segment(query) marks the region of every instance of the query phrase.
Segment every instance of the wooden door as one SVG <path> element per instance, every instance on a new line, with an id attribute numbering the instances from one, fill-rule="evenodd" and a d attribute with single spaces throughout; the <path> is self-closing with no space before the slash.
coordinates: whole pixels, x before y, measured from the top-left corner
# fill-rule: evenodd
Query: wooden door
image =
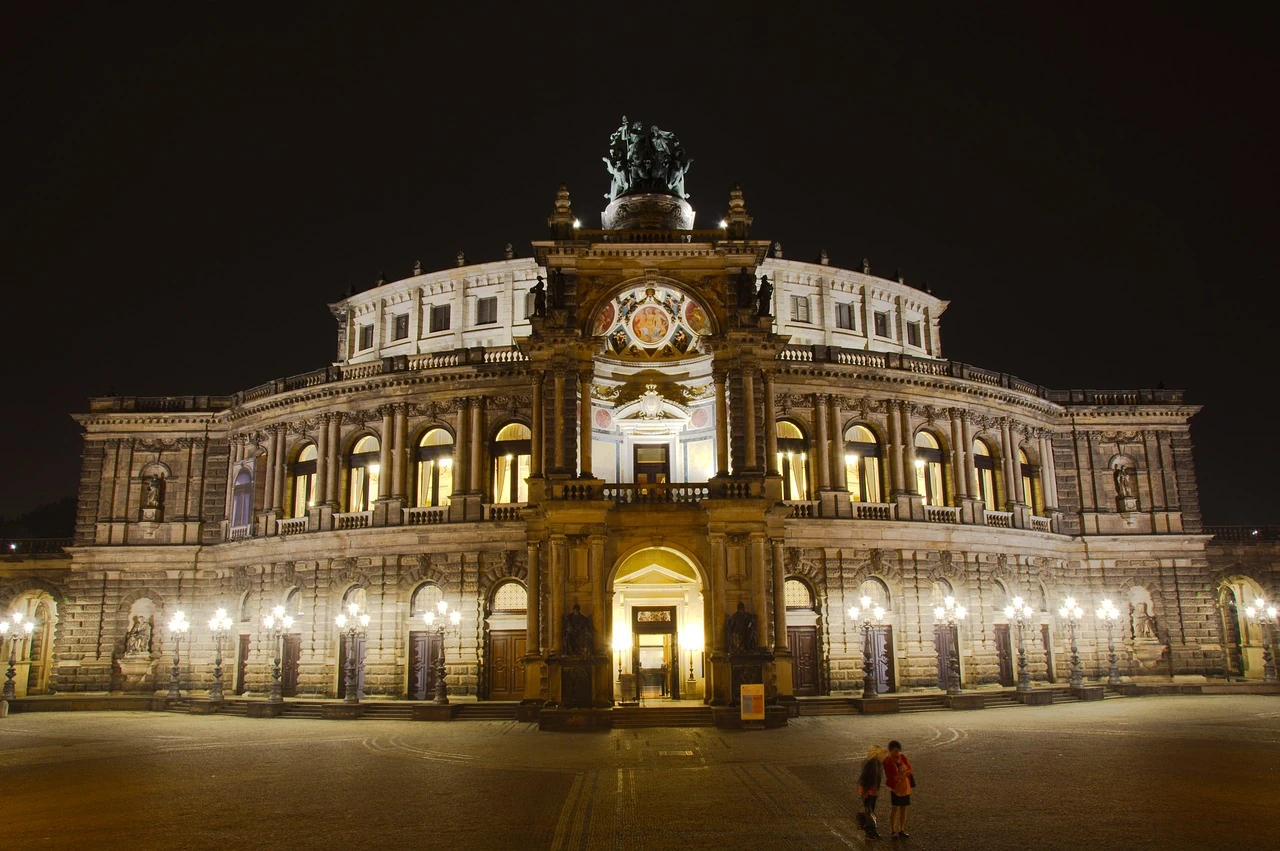
<path id="1" fill-rule="evenodd" d="M 281 667 L 282 681 L 282 695 L 286 697 L 294 697 L 297 693 L 300 655 L 301 649 L 301 634 L 284 634 Z"/>
<path id="2" fill-rule="evenodd" d="M 787 626 L 788 646 L 792 659 L 793 694 L 797 696 L 814 696 L 819 693 L 818 670 L 817 635 L 815 626 Z"/>
<path id="3" fill-rule="evenodd" d="M 935 627 L 935 644 L 938 687 L 945 691 L 949 687 L 951 664 L 956 652 L 957 642 L 957 631 L 955 627 L 940 625 Z"/>
<path id="4" fill-rule="evenodd" d="M 527 635 L 526 630 L 491 630 L 490 635 L 490 654 L 489 667 L 490 677 L 488 697 L 493 700 L 522 700 L 524 687 L 524 668 L 522 660 L 525 654 Z"/>
<path id="5" fill-rule="evenodd" d="M 999 675 L 999 682 L 1001 686 L 1010 687 L 1015 685 L 1015 678 L 1010 628 L 1009 624 L 996 624 L 995 628 Z"/>
<path id="6" fill-rule="evenodd" d="M 877 625 L 872 628 L 871 637 L 872 644 L 871 656 L 877 692 L 882 694 L 895 691 L 894 680 L 892 626 L 888 625 Z"/>
<path id="7" fill-rule="evenodd" d="M 1056 679 L 1053 661 L 1053 654 L 1048 624 L 1041 624 L 1041 641 L 1045 656 L 1047 679 L 1049 683 L 1055 683 Z"/>
<path id="8" fill-rule="evenodd" d="M 435 697 L 435 666 L 438 655 L 438 635 L 433 631 L 411 631 L 409 635 L 409 664 L 407 696 L 413 700 L 429 700 Z"/>
<path id="9" fill-rule="evenodd" d="M 246 690 L 247 669 L 250 649 L 250 635 L 239 635 L 238 639 L 234 678 L 234 693 L 238 695 L 244 694 Z"/>
<path id="10" fill-rule="evenodd" d="M 670 467 L 668 455 L 668 446 L 663 443 L 653 445 L 635 445 L 634 450 L 634 457 L 633 461 L 635 480 L 636 484 L 665 483 L 669 480 L 670 472 Z"/>
<path id="11" fill-rule="evenodd" d="M 357 636 L 355 640 L 355 653 L 356 693 L 358 698 L 364 698 L 364 662 L 366 639 L 362 636 Z M 347 657 L 351 639 L 343 635 L 340 642 L 337 697 L 343 699 L 346 695 Z"/>

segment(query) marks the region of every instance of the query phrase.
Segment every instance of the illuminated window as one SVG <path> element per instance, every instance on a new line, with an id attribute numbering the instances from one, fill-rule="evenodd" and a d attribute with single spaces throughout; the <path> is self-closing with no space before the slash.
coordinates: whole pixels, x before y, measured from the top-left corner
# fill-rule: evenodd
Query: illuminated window
<path id="1" fill-rule="evenodd" d="M 882 502 L 881 476 L 881 449 L 876 437 L 867 427 L 860 425 L 851 425 L 844 433 L 846 486 L 850 493 L 851 500 L 855 502 Z"/>
<path id="2" fill-rule="evenodd" d="M 423 435 L 416 451 L 416 486 L 415 507 L 447 506 L 452 492 L 454 438 L 446 429 L 432 428 Z"/>
<path id="3" fill-rule="evenodd" d="M 358 512 L 370 510 L 374 499 L 378 498 L 378 488 L 380 473 L 379 454 L 380 444 L 377 436 L 365 435 L 356 443 L 349 458 L 349 469 L 348 512 Z"/>
<path id="4" fill-rule="evenodd" d="M 246 468 L 241 468 L 234 479 L 232 498 L 231 527 L 242 527 L 250 525 L 252 521 L 254 502 L 254 480 L 252 472 Z"/>
<path id="5" fill-rule="evenodd" d="M 807 442 L 799 427 L 791 421 L 781 420 L 776 425 L 778 452 L 778 468 L 781 473 L 783 482 L 783 495 L 785 500 L 809 500 L 808 490 L 807 459 Z"/>
<path id="6" fill-rule="evenodd" d="M 972 451 L 975 470 L 975 482 L 977 494 L 984 506 L 985 510 L 992 511 L 997 510 L 996 477 L 994 461 L 989 448 L 983 440 L 977 438 L 973 443 Z"/>
<path id="7" fill-rule="evenodd" d="M 945 505 L 945 494 L 943 486 L 943 455 L 936 437 L 927 431 L 923 430 L 916 433 L 914 441 L 915 449 L 915 459 L 916 491 L 924 496 L 924 504 L 934 506 Z"/>
<path id="8" fill-rule="evenodd" d="M 1019 449 L 1018 455 L 1024 503 L 1032 508 L 1032 513 L 1038 515 L 1042 514 L 1043 510 L 1042 498 L 1038 484 L 1040 472 L 1038 466 L 1031 464 L 1025 450 Z"/>
<path id="9" fill-rule="evenodd" d="M 510 423 L 499 431 L 492 445 L 493 469 L 493 502 L 497 504 L 524 503 L 528 501 L 528 487 L 527 480 L 531 474 L 532 435 L 528 427 L 520 423 Z"/>
<path id="10" fill-rule="evenodd" d="M 306 517 L 308 508 L 314 506 L 317 468 L 317 450 L 315 444 L 309 444 L 302 449 L 292 467 L 293 481 L 292 492 L 293 498 L 290 516 L 295 518 Z"/>
<path id="11" fill-rule="evenodd" d="M 438 603 L 443 599 L 442 589 L 434 583 L 424 583 L 414 593 L 411 604 L 411 617 L 417 617 L 426 612 L 436 612 Z"/>
<path id="12" fill-rule="evenodd" d="M 785 608 L 790 609 L 807 609 L 812 610 L 814 607 L 813 596 L 807 584 L 799 579 L 790 578 L 785 580 L 784 587 Z"/>
<path id="13" fill-rule="evenodd" d="M 527 610 L 527 591 L 519 582 L 509 581 L 498 586 L 493 595 L 493 612 L 522 612 Z"/>
<path id="14" fill-rule="evenodd" d="M 364 350 L 372 348 L 373 344 L 373 333 L 374 329 L 372 324 L 363 324 L 359 326 L 358 335 L 358 350 Z"/>

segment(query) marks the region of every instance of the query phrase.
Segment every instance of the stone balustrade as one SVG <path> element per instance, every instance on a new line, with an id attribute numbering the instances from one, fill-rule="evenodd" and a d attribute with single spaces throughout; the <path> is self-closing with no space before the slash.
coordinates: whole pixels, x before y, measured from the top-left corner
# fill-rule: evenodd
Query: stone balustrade
<path id="1" fill-rule="evenodd" d="M 448 522 L 448 508 L 436 506 L 434 507 L 415 507 L 403 509 L 403 524 L 411 526 L 442 524 Z"/>
<path id="2" fill-rule="evenodd" d="M 995 528 L 1013 528 L 1013 512 L 999 511 L 988 511 L 984 510 L 982 514 L 984 525 Z"/>
<path id="3" fill-rule="evenodd" d="M 604 499 L 620 504 L 696 503 L 708 498 L 710 491 L 709 486 L 702 484 L 691 484 L 669 483 L 647 484 L 606 484 L 602 490 Z"/>
<path id="4" fill-rule="evenodd" d="M 299 518 L 289 518 L 276 521 L 277 530 L 277 534 L 281 536 L 285 536 L 302 533 L 307 531 L 307 517 L 301 517 Z"/>
<path id="5" fill-rule="evenodd" d="M 245 539 L 253 536 L 253 526 L 251 525 L 232 526 L 228 527 L 227 540 L 232 541 Z"/>
<path id="6" fill-rule="evenodd" d="M 363 511 L 361 512 L 337 513 L 333 514 L 333 525 L 335 530 L 346 530 L 368 528 L 372 525 L 372 511 Z"/>

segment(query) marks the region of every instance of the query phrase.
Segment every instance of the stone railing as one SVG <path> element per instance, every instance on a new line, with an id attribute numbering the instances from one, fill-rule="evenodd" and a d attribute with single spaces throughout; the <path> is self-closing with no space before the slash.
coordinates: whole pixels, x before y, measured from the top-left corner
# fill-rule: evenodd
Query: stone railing
<path id="1" fill-rule="evenodd" d="M 790 519 L 811 519 L 819 516 L 819 503 L 812 501 L 786 501 L 785 505 L 789 508 L 787 516 Z"/>
<path id="2" fill-rule="evenodd" d="M 983 510 L 983 517 L 984 525 L 995 528 L 1013 528 L 1013 512 L 995 511 L 989 511 Z"/>
<path id="3" fill-rule="evenodd" d="M 307 531 L 307 518 L 304 517 L 276 520 L 277 535 L 284 536 L 293 535 L 303 533 Z"/>
<path id="4" fill-rule="evenodd" d="M 228 528 L 227 537 L 227 541 L 234 541 L 252 537 L 254 529 L 252 524 L 239 526 L 232 526 Z"/>
<path id="5" fill-rule="evenodd" d="M 64 554 L 64 548 L 71 546 L 73 542 L 71 538 L 1 538 L 0 543 L 0 558 L 9 558 L 20 559 L 35 556 L 59 556 Z"/>
<path id="6" fill-rule="evenodd" d="M 409 526 L 442 524 L 448 522 L 448 508 L 439 506 L 431 507 L 414 507 L 402 509 L 403 515 L 403 524 Z"/>
<path id="7" fill-rule="evenodd" d="M 780 361 L 808 363 L 824 363 L 905 371 L 921 375 L 957 378 L 996 387 L 1001 387 L 1044 398 L 1048 398 L 1048 389 L 1004 373 L 985 370 L 960 362 L 923 358 L 892 352 L 871 352 L 824 345 L 790 345 L 783 348 L 777 356 Z"/>
<path id="8" fill-rule="evenodd" d="M 1203 532 L 1214 536 L 1215 541 L 1250 543 L 1280 541 L 1280 526 L 1268 525 L 1260 526 L 1206 526 Z"/>
<path id="9" fill-rule="evenodd" d="M 1113 405 L 1168 404 L 1183 404 L 1184 390 L 1144 389 L 1129 391 L 1100 391 L 1083 389 L 1075 390 L 1050 391 L 1047 398 L 1051 401 L 1063 404 Z"/>
<path id="10" fill-rule="evenodd" d="M 412 356 L 407 359 L 407 368 L 412 371 L 419 370 L 454 367 L 465 361 L 463 356 L 458 353 L 443 353 L 441 354 L 425 354 Z"/>
<path id="11" fill-rule="evenodd" d="M 361 529 L 370 527 L 372 522 L 372 511 L 363 511 L 361 512 L 337 513 L 333 514 L 333 529 L 340 530 Z"/>
<path id="12" fill-rule="evenodd" d="M 483 506 L 484 519 L 497 522 L 522 520 L 521 511 L 528 505 L 524 503 L 510 503 L 508 504 L 487 504 Z"/>
<path id="13" fill-rule="evenodd" d="M 603 498 L 618 504 L 630 504 L 697 503 L 709 497 L 710 489 L 707 484 L 663 483 L 661 484 L 609 484 L 602 487 Z"/>
<path id="14" fill-rule="evenodd" d="M 937 523 L 954 524 L 960 523 L 960 509 L 957 507 L 924 505 L 924 517 L 927 522 Z"/>
<path id="15" fill-rule="evenodd" d="M 895 504 L 855 502 L 853 505 L 855 518 L 867 520 L 892 520 L 896 519 L 897 512 Z"/>
<path id="16" fill-rule="evenodd" d="M 557 498 L 572 501 L 589 501 L 597 498 L 596 490 L 594 485 L 569 482 L 554 487 L 552 491 L 553 498 Z"/>
<path id="17" fill-rule="evenodd" d="M 834 360 L 838 364 L 864 367 L 883 368 L 887 367 L 887 359 L 884 354 L 861 351 L 839 350 L 835 353 Z"/>
<path id="18" fill-rule="evenodd" d="M 574 239 L 579 240 L 587 240 L 604 243 L 639 243 L 646 244 L 669 243 L 710 243 L 726 241 L 726 230 L 596 230 L 574 229 Z"/>
<path id="19" fill-rule="evenodd" d="M 529 357 L 517 348 L 509 349 L 486 349 L 484 353 L 484 363 L 514 363 L 529 362 Z"/>
<path id="20" fill-rule="evenodd" d="M 1052 531 L 1052 524 L 1050 518 L 1032 515 L 1030 518 L 1030 526 L 1032 530 L 1037 531 L 1048 532 Z"/>

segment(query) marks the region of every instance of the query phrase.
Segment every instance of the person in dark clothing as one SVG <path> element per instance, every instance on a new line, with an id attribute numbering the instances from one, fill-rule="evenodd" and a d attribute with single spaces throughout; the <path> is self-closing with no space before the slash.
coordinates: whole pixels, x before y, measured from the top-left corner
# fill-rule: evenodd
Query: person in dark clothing
<path id="1" fill-rule="evenodd" d="M 882 764 L 888 753 L 883 748 L 873 745 L 868 752 L 857 781 L 857 791 L 861 798 L 862 808 L 858 815 L 858 822 L 869 840 L 879 839 L 875 810 L 877 797 L 883 778 Z"/>

